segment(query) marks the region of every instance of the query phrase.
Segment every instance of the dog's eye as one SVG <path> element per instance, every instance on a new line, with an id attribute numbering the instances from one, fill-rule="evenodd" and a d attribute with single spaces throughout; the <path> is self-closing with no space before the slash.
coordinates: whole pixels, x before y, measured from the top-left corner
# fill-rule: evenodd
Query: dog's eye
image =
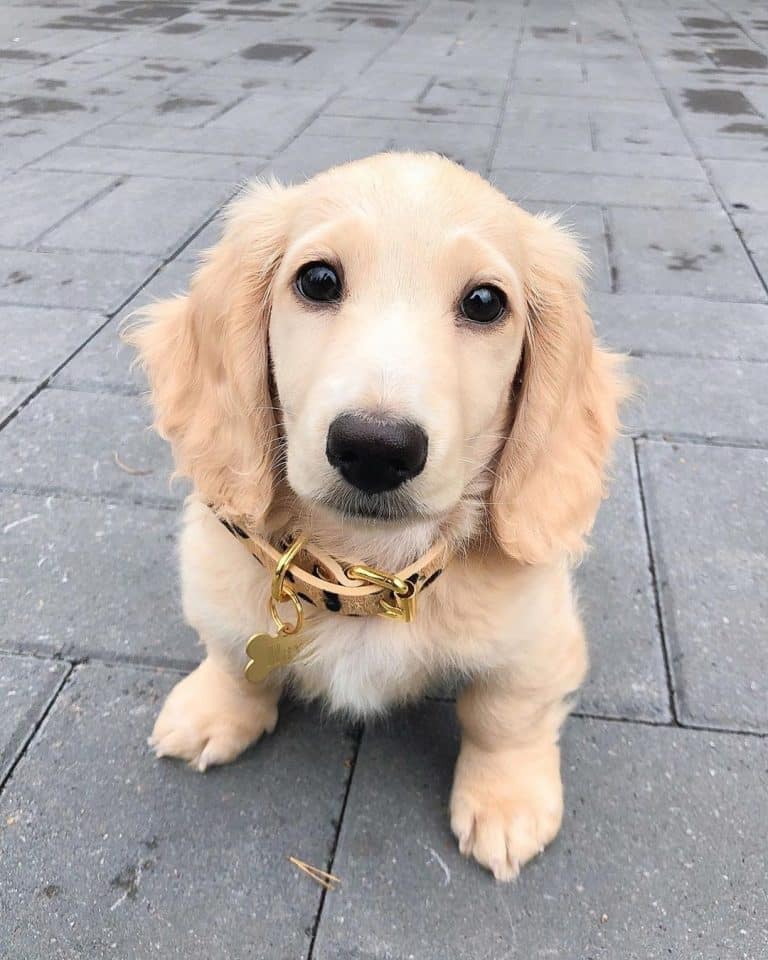
<path id="1" fill-rule="evenodd" d="M 296 288 L 302 296 L 311 301 L 318 302 L 337 302 L 341 296 L 341 282 L 335 270 L 325 262 L 313 262 L 301 268 L 296 278 Z"/>
<path id="2" fill-rule="evenodd" d="M 506 307 L 506 298 L 503 292 L 494 286 L 487 285 L 477 287 L 470 291 L 463 299 L 460 306 L 461 312 L 465 318 L 476 323 L 490 323 L 498 319 L 503 313 Z"/>

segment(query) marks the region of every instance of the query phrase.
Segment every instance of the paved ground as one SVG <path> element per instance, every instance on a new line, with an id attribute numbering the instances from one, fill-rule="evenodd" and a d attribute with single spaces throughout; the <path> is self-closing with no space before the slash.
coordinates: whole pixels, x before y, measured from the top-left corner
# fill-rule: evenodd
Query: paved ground
<path id="1" fill-rule="evenodd" d="M 688 958 L 760 960 L 768 955 L 768 749 L 766 598 L 768 383 L 768 11 L 751 0 L 668 2 L 465 0 L 21 0 L 3 3 L 0 49 L 0 304 L 0 702 L 0 958 L 42 958 L 458 958 L 462 960 Z M 244 177 L 272 169 L 287 179 L 386 147 L 434 148 L 486 173 L 531 209 L 564 210 L 586 239 L 594 261 L 591 306 L 604 338 L 631 353 L 648 395 L 630 414 L 633 435 L 620 446 L 615 490 L 598 523 L 595 552 L 579 573 L 594 654 L 592 678 L 565 736 L 566 824 L 561 838 L 512 886 L 500 887 L 456 853 L 445 808 L 456 745 L 451 705 L 435 699 L 374 729 L 353 730 L 289 706 L 278 733 L 233 767 L 203 777 L 151 758 L 144 743 L 161 697 L 199 653 L 178 617 L 173 552 L 176 501 L 166 488 L 167 452 L 144 428 L 148 415 L 115 333 L 124 312 L 152 296 L 182 289 L 198 251 L 216 236 L 213 217 Z M 286 861 L 291 853 L 341 876 L 341 889 L 327 896 Z"/>

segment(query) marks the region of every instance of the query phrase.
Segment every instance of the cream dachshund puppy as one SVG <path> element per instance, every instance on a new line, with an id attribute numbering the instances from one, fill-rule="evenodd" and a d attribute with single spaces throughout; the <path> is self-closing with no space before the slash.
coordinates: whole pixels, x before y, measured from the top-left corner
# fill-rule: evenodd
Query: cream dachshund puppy
<path id="1" fill-rule="evenodd" d="M 276 725 L 280 693 L 286 686 L 350 715 L 368 716 L 420 694 L 429 682 L 452 675 L 465 681 L 457 706 L 462 736 L 450 803 L 451 826 L 461 849 L 505 881 L 557 835 L 564 809 L 557 737 L 588 663 L 568 568 L 582 552 L 601 499 L 624 386 L 619 359 L 597 345 L 582 294 L 583 257 L 575 241 L 550 217 L 528 215 L 476 174 L 435 155 L 392 153 L 336 167 L 298 186 L 256 183 L 229 206 L 222 240 L 206 254 L 187 295 L 153 304 L 127 334 L 148 373 L 158 430 L 172 445 L 178 473 L 191 478 L 195 490 L 186 502 L 180 548 L 184 613 L 207 649 L 205 660 L 169 694 L 150 739 L 158 756 L 182 757 L 200 770 L 231 761 Z"/>

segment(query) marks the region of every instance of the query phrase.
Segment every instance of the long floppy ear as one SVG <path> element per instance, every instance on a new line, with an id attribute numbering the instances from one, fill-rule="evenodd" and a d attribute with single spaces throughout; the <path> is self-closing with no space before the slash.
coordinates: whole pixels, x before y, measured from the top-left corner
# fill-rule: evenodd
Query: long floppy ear
<path id="1" fill-rule="evenodd" d="M 526 279 L 527 327 L 509 437 L 500 455 L 491 508 L 496 538 L 507 554 L 525 563 L 541 563 L 564 554 L 576 559 L 585 549 L 584 537 L 590 530 L 604 491 L 606 465 L 619 427 L 618 406 L 627 393 L 622 371 L 622 358 L 601 348 L 595 340 L 593 326 L 584 302 L 581 275 L 585 260 L 576 242 L 551 218 L 521 213 L 520 228 L 528 262 Z"/>
<path id="2" fill-rule="evenodd" d="M 135 347 L 148 376 L 158 432 L 172 444 L 177 474 L 191 478 L 198 492 L 224 510 L 260 520 L 269 508 L 273 491 L 273 456 L 277 433 L 269 382 L 268 330 L 271 282 L 285 247 L 290 190 L 275 184 L 255 184 L 228 208 L 223 238 L 206 256 L 187 294 L 153 304 L 139 312 L 139 322 L 127 328 L 123 337 Z"/>

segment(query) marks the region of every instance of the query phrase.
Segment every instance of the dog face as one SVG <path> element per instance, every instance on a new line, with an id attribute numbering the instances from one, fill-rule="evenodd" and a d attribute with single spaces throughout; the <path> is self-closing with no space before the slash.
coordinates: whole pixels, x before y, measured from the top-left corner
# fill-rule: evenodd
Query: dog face
<path id="1" fill-rule="evenodd" d="M 173 443 L 177 464 L 218 507 L 259 520 L 268 510 L 276 487 L 285 480 L 304 508 L 323 511 L 347 524 L 404 524 L 449 518 L 463 501 L 482 502 L 500 546 L 520 560 L 539 561 L 558 551 L 578 552 L 601 497 L 603 466 L 616 426 L 616 408 L 621 386 L 613 358 L 596 346 L 580 291 L 581 256 L 575 243 L 549 220 L 528 216 L 479 177 L 437 157 L 392 153 L 336 168 L 298 187 L 257 186 L 231 206 L 224 236 L 195 277 L 189 296 L 155 305 L 129 337 L 138 347 L 152 382 L 158 427 Z"/>
<path id="2" fill-rule="evenodd" d="M 478 483 L 499 443 L 508 415 L 510 390 L 521 354 L 526 317 L 522 278 L 514 254 L 499 247 L 498 198 L 484 182 L 467 174 L 464 190 L 455 190 L 455 168 L 441 164 L 364 166 L 352 178 L 341 169 L 317 183 L 317 194 L 306 198 L 304 220 L 290 242 L 273 281 L 269 335 L 276 399 L 282 412 L 288 484 L 305 503 L 318 504 L 350 521 L 410 521 L 444 516 Z"/>

